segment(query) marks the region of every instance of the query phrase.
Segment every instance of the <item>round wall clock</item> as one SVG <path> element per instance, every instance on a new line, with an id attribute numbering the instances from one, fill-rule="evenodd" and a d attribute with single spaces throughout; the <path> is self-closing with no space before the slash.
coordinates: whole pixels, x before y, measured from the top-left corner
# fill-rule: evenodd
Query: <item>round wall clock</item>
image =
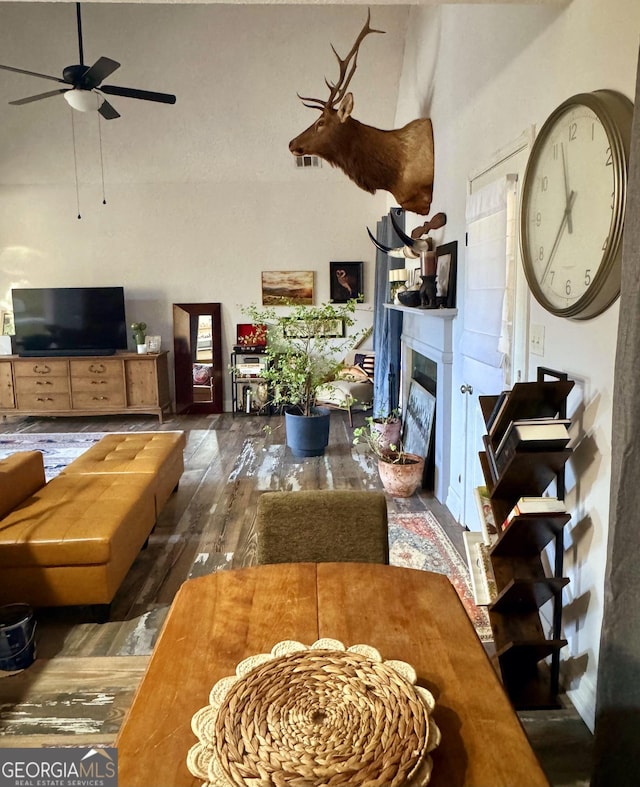
<path id="1" fill-rule="evenodd" d="M 593 318 L 612 304 L 620 292 L 621 242 L 625 210 L 629 144 L 633 105 L 626 97 L 612 91 L 600 90 L 573 96 L 557 107 L 544 123 L 534 142 L 524 177 L 521 208 L 520 238 L 524 270 L 532 294 L 545 309 L 558 316 L 579 319 Z"/>

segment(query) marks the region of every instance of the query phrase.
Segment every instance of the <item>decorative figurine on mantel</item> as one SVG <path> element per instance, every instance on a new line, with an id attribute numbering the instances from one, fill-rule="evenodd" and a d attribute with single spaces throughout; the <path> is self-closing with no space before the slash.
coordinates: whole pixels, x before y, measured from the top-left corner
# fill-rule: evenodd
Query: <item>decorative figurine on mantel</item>
<path id="1" fill-rule="evenodd" d="M 438 308 L 436 281 L 436 273 L 437 263 L 433 240 L 428 233 L 435 229 L 439 229 L 446 224 L 447 218 L 445 213 L 438 213 L 430 220 L 412 230 L 411 235 L 407 235 L 399 225 L 396 216 L 401 214 L 402 208 L 395 208 L 390 211 L 390 218 L 394 230 L 403 242 L 404 246 L 396 248 L 388 247 L 378 241 L 367 227 L 370 239 L 379 250 L 393 258 L 420 259 L 421 284 L 419 288 L 419 306 L 416 297 L 400 301 L 405 305 L 410 305 L 425 309 L 433 309 Z"/>

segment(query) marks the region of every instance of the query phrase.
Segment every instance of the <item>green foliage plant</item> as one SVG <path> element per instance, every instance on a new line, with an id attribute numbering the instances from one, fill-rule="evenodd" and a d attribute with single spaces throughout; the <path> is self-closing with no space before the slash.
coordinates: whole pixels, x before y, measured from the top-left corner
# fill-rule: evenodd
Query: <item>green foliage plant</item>
<path id="1" fill-rule="evenodd" d="M 380 423 L 380 419 L 368 415 L 363 426 L 355 428 L 353 432 L 353 445 L 364 444 L 378 459 L 391 464 L 414 464 L 415 460 L 412 455 L 406 452 L 401 439 L 397 444 L 386 445 L 382 434 L 376 427 L 376 423 Z M 394 411 L 395 415 L 392 417 L 396 420 L 400 417 L 398 411 Z M 393 414 L 389 414 L 386 418 L 391 418 Z"/>
<path id="2" fill-rule="evenodd" d="M 267 325 L 267 368 L 262 374 L 269 388 L 269 402 L 276 406 L 288 406 L 297 409 L 300 414 L 307 416 L 312 415 L 318 389 L 327 382 L 332 380 L 344 365 L 343 360 L 346 353 L 353 349 L 369 330 L 364 329 L 349 333 L 349 329 L 355 325 L 354 315 L 358 299 L 352 299 L 344 304 L 327 303 L 315 306 L 284 304 L 289 307 L 287 312 L 282 312 L 282 307 L 259 307 L 254 304 L 241 309 L 254 323 Z M 336 338 L 331 336 L 337 324 L 344 324 L 346 337 Z"/>
<path id="3" fill-rule="evenodd" d="M 143 322 L 133 322 L 130 327 L 133 331 L 132 335 L 137 345 L 141 345 L 145 343 L 146 334 L 145 333 L 147 326 L 147 324 Z"/>

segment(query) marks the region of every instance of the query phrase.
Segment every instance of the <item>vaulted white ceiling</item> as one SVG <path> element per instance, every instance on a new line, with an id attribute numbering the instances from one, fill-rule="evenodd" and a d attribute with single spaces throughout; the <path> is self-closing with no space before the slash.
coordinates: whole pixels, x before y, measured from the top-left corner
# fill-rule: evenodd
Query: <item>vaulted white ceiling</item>
<path id="1" fill-rule="evenodd" d="M 288 148 L 289 140 L 317 118 L 317 112 L 303 107 L 296 93 L 324 97 L 328 92 L 323 78 L 336 79 L 338 68 L 330 43 L 345 55 L 366 19 L 366 10 L 359 6 L 293 5 L 139 4 L 102 2 L 82 4 L 85 64 L 105 55 L 123 64 L 105 83 L 176 94 L 178 103 L 172 106 L 112 96 L 110 100 L 122 117 L 98 123 L 97 113 L 72 113 L 61 95 L 20 106 L 8 106 L 9 101 L 56 89 L 56 82 L 0 70 L 0 184 L 60 183 L 74 180 L 74 134 L 79 180 L 100 180 L 99 136 L 108 182 L 285 181 L 300 177 Z M 59 77 L 64 67 L 78 62 L 75 4 L 71 3 L 0 2 L 0 63 Z M 362 46 L 356 74 L 351 84 L 355 97 L 354 117 L 382 128 L 393 127 L 408 11 L 406 6 L 381 6 L 372 8 L 372 23 L 387 33 L 368 37 Z M 325 165 L 319 177 L 336 178 L 336 171 Z"/>

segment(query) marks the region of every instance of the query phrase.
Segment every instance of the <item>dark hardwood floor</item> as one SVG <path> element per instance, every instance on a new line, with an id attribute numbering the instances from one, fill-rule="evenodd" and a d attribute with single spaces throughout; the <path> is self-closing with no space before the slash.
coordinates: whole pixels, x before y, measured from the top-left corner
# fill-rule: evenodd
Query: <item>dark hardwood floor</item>
<path id="1" fill-rule="evenodd" d="M 178 489 L 161 513 L 147 549 L 140 553 L 114 600 L 109 621 L 101 625 L 92 621 L 86 608 L 38 610 L 38 658 L 24 673 L 0 680 L 0 747 L 112 742 L 141 677 L 175 592 L 186 579 L 203 574 L 252 564 L 254 551 L 254 521 L 257 498 L 262 491 L 313 488 L 381 489 L 375 464 L 361 446 L 354 447 L 346 412 L 332 412 L 330 445 L 324 457 L 296 461 L 285 447 L 282 417 L 204 416 L 169 416 L 162 425 L 152 417 L 38 418 L 6 418 L 0 422 L 0 433 L 123 432 L 179 429 L 186 431 L 185 470 Z M 589 783 L 591 735 L 568 701 L 558 711 L 522 713 L 521 720 L 553 787 L 581 787 Z M 389 511 L 404 512 L 432 510 L 464 558 L 463 531 L 443 506 L 425 490 L 406 500 L 388 498 Z M 362 414 L 355 414 L 355 425 L 362 423 Z"/>

